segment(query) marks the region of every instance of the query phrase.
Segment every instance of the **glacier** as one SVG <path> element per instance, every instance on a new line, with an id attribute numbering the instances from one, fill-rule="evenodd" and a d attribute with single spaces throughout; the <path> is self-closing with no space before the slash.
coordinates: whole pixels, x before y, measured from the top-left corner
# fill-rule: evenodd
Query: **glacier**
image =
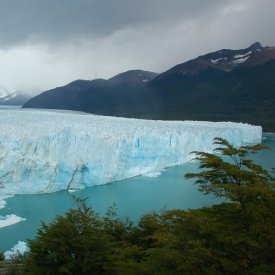
<path id="1" fill-rule="evenodd" d="M 80 113 L 59 112 L 51 110 L 23 109 L 12 109 L 10 110 L 0 110 L 0 188 L 2 196 L 17 194 L 51 192 L 62 190 L 73 190 L 107 183 L 143 174 L 156 172 L 167 167 L 177 165 L 188 161 L 193 157 L 191 151 L 206 151 L 210 152 L 214 149 L 213 144 L 214 137 L 223 137 L 236 146 L 246 143 L 261 142 L 262 130 L 260 126 L 253 126 L 248 124 L 225 122 L 175 121 L 157 121 L 109 117 Z"/>

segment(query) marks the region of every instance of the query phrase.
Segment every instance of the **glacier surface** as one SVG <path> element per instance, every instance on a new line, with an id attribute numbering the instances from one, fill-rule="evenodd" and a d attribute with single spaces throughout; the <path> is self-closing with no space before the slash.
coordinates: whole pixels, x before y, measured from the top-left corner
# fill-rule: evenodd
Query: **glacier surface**
<path id="1" fill-rule="evenodd" d="M 236 146 L 249 142 L 260 142 L 262 135 L 262 127 L 239 123 L 225 122 L 173 121 L 156 121 L 107 117 L 76 113 L 65 113 L 46 110 L 37 110 L 19 109 L 17 110 L 0 110 L 0 186 L 2 195 L 30 193 L 52 192 L 65 189 L 70 190 L 84 188 L 88 186 L 98 185 L 139 175 L 159 171 L 163 168 L 187 162 L 193 157 L 189 152 L 196 151 L 213 151 L 213 137 L 220 137 L 225 138 Z"/>

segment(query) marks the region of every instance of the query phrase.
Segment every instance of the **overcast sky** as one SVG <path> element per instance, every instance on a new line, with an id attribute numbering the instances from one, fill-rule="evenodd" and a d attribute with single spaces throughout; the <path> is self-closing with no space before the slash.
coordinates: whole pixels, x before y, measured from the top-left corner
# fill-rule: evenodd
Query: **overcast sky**
<path id="1" fill-rule="evenodd" d="M 225 48 L 239 49 L 244 48 L 257 41 L 265 45 L 275 45 L 275 0 L 270 0 L 0 0 L 0 87 L 4 87 L 14 90 L 22 90 L 30 93 L 37 92 L 63 85 L 76 79 L 108 78 L 118 73 L 132 69 L 142 69 L 157 72 L 162 72 L 175 65 L 209 52 Z"/>

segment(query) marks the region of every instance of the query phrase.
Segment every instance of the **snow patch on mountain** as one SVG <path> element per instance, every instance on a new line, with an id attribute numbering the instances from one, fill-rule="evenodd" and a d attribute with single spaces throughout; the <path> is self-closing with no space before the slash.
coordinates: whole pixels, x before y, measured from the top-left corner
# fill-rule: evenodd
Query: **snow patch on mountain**
<path id="1" fill-rule="evenodd" d="M 0 99 L 3 98 L 7 97 L 9 95 L 13 93 L 8 89 L 6 87 L 0 86 Z"/>
<path id="2" fill-rule="evenodd" d="M 232 61 L 233 64 L 240 64 L 245 62 L 250 56 L 245 56 L 247 57 L 237 59 Z"/>
<path id="3" fill-rule="evenodd" d="M 12 99 L 13 97 L 14 99 L 17 95 L 17 93 L 10 93 L 12 94 L 8 94 L 4 96 L 0 96 L 0 102 L 5 102 Z"/>
<path id="4" fill-rule="evenodd" d="M 224 59 L 223 56 L 222 58 L 214 59 L 210 59 L 210 62 L 214 64 L 216 64 L 220 61 Z"/>
<path id="5" fill-rule="evenodd" d="M 234 56 L 234 59 L 237 59 L 245 57 L 248 55 L 249 55 L 253 52 L 251 51 L 248 52 L 244 54 L 238 54 Z"/>

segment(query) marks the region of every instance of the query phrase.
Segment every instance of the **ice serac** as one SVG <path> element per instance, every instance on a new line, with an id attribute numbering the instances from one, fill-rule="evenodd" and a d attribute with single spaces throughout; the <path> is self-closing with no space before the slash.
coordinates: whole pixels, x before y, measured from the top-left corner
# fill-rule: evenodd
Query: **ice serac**
<path id="1" fill-rule="evenodd" d="M 7 194 L 48 192 L 52 192 L 64 189 L 72 190 L 114 181 L 160 170 L 166 167 L 186 162 L 192 157 L 189 153 L 195 150 L 204 151 L 213 151 L 213 137 L 219 137 L 225 138 L 235 145 L 240 145 L 247 142 L 260 142 L 262 133 L 261 127 L 245 124 L 226 122 L 219 123 L 191 121 L 156 121 L 106 117 L 82 114 L 74 114 L 48 111 L 30 110 L 23 110 L 16 110 L 0 111 L 0 183 L 2 191 Z"/>

